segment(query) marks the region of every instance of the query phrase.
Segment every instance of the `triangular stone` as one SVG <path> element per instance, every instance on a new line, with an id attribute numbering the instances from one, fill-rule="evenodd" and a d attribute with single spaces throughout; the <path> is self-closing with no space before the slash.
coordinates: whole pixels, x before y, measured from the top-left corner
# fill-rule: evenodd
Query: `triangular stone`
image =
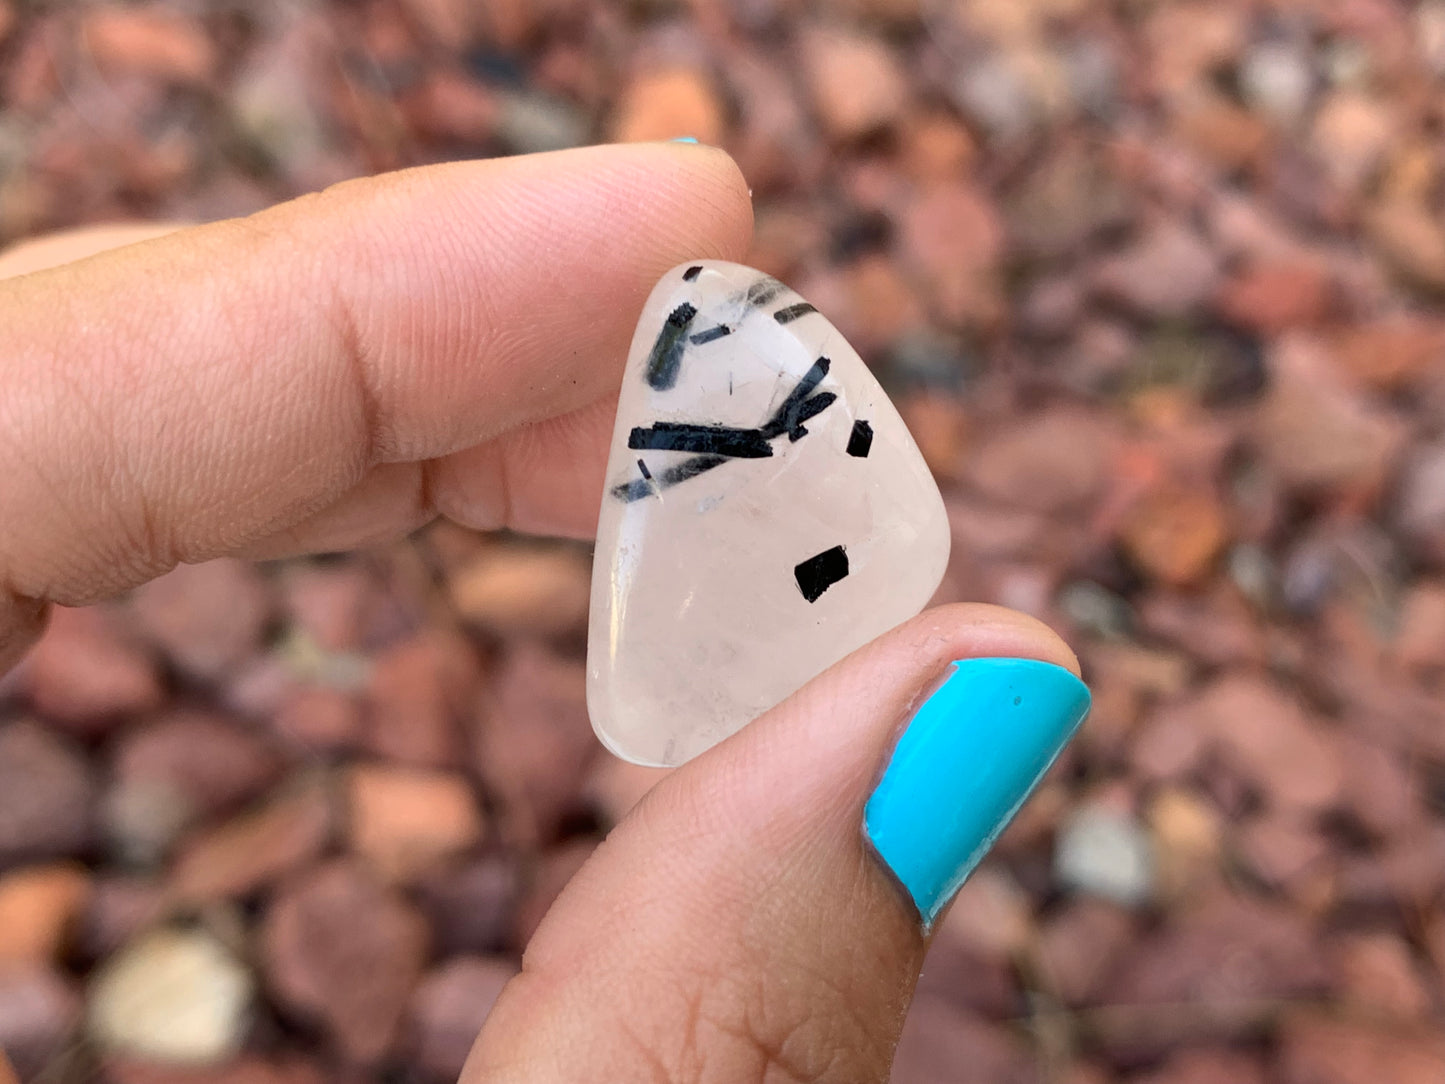
<path id="1" fill-rule="evenodd" d="M 949 560 L 950 535 L 939 491 L 903 421 L 862 360 L 824 316 L 776 279 L 735 263 L 701 261 L 668 271 L 646 302 L 628 357 L 609 457 L 594 563 L 588 649 L 588 705 L 595 730 L 613 753 L 640 764 L 679 765 L 736 731 L 840 658 L 924 608 Z"/>

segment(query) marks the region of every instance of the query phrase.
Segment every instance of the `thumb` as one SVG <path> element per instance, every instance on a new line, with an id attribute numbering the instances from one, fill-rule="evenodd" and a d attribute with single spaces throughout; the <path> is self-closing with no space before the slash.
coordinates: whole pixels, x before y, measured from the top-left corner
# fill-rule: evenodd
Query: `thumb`
<path id="1" fill-rule="evenodd" d="M 847 658 L 749 727 L 667 777 L 604 842 L 553 907 L 526 952 L 522 971 L 499 999 L 463 1073 L 464 1083 L 592 1080 L 884 1082 L 934 920 L 1080 723 L 1090 704 L 1072 654 L 1057 636 L 1030 618 L 986 606 L 949 606 L 925 613 Z"/>

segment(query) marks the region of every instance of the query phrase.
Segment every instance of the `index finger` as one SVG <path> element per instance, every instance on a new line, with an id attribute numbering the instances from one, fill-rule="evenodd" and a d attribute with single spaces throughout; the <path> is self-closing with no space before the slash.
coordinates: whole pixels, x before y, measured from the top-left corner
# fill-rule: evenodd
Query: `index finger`
<path id="1" fill-rule="evenodd" d="M 658 274 L 688 257 L 738 257 L 747 244 L 752 219 L 745 183 L 726 154 L 689 144 L 646 144 L 430 167 L 350 183 L 245 218 L 192 229 L 0 284 L 0 464 L 0 598 L 80 603 L 132 586 L 176 564 L 231 552 L 295 524 L 350 490 L 377 464 L 424 460 L 478 444 L 515 426 L 576 410 L 615 387 L 636 313 Z"/>

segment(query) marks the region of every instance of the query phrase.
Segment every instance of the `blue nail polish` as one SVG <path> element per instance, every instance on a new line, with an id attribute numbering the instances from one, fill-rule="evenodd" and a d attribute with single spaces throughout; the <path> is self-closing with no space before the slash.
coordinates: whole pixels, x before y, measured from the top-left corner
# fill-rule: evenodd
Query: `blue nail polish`
<path id="1" fill-rule="evenodd" d="M 688 136 L 674 138 L 668 141 L 676 143 L 683 143 L 696 144 L 699 142 L 696 137 Z"/>
<path id="2" fill-rule="evenodd" d="M 885 773 L 865 806 L 864 828 L 878 854 L 912 897 L 927 929 L 997 839 L 1087 715 L 1092 701 L 1087 687 L 1067 669 L 1035 660 L 980 658 L 955 662 L 950 676 L 917 711 L 897 743 Z"/>

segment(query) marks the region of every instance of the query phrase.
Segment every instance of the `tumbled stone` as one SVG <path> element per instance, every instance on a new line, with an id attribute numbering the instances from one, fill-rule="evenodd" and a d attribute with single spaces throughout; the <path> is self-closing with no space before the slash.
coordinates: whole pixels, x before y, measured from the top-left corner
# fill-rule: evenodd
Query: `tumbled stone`
<path id="1" fill-rule="evenodd" d="M 518 972 L 515 964 L 506 959 L 463 956 L 452 959 L 423 978 L 413 995 L 412 1006 L 415 1058 L 422 1069 L 439 1080 L 455 1081 L 488 1014 L 507 983 Z"/>
<path id="2" fill-rule="evenodd" d="M 947 562 L 950 530 L 938 488 L 897 411 L 852 348 L 817 310 L 775 279 L 736 264 L 707 261 L 677 267 L 665 275 L 645 305 L 626 368 L 607 471 L 595 558 L 589 636 L 588 704 L 594 728 L 611 750 L 637 763 L 680 764 L 740 728 L 838 659 L 921 610 L 937 587 Z"/>
<path id="3" fill-rule="evenodd" d="M 307 781 L 294 788 L 288 787 L 264 804 L 184 841 L 172 869 L 168 889 L 176 900 L 194 904 L 243 897 L 286 876 L 313 859 L 324 849 L 332 833 L 334 817 L 331 798 L 323 781 Z"/>
<path id="4" fill-rule="evenodd" d="M 267 980 L 278 1003 L 297 1016 L 319 1022 L 348 1061 L 371 1065 L 385 1057 L 396 1039 L 413 986 L 420 975 L 428 947 L 424 920 L 405 900 L 384 887 L 357 865 L 343 860 L 318 868 L 286 887 L 267 912 L 260 933 L 261 955 Z"/>
<path id="5" fill-rule="evenodd" d="M 51 961 L 59 955 L 90 895 L 90 878 L 82 867 L 65 863 L 15 869 L 0 878 L 0 968 L 20 962 L 42 964 Z"/>
<path id="6" fill-rule="evenodd" d="M 374 870 L 389 880 L 406 881 L 451 858 L 477 843 L 483 831 L 482 815 L 466 779 L 451 773 L 426 771 L 397 766 L 362 764 L 350 768 L 346 785 L 350 818 L 351 847 L 369 862 Z"/>
<path id="7" fill-rule="evenodd" d="M 50 967 L 31 964 L 0 967 L 0 1052 L 13 1063 L 20 1080 L 40 1079 L 43 1072 L 69 1043 L 82 1013 L 81 1000 L 68 979 Z M 0 1057 L 0 1081 L 7 1081 L 4 1059 Z"/>
<path id="8" fill-rule="evenodd" d="M 220 559 L 194 565 L 185 564 L 135 590 L 130 603 L 138 624 L 185 674 L 204 680 L 214 680 L 231 671 L 259 646 L 273 606 L 268 582 L 253 566 L 235 559 Z"/>
<path id="9" fill-rule="evenodd" d="M 92 781 L 89 768 L 77 749 L 31 721 L 22 721 L 0 728 L 0 864 L 31 857 L 53 857 L 74 854 L 83 848 L 90 836 Z"/>
<path id="10" fill-rule="evenodd" d="M 223 945 L 205 931 L 158 930 L 141 938 L 108 961 L 91 983 L 88 1011 L 88 1032 L 102 1048 L 173 1062 L 203 1065 L 217 1064 L 236 1052 L 244 1035 L 254 984 L 249 972 Z"/>
<path id="11" fill-rule="evenodd" d="M 114 612 L 100 607 L 74 608 L 58 607 L 52 612 L 49 627 L 28 660 L 25 684 L 34 707 L 43 717 L 83 737 L 102 735 L 124 717 L 159 707 L 164 695 L 155 661 L 126 631 Z"/>

